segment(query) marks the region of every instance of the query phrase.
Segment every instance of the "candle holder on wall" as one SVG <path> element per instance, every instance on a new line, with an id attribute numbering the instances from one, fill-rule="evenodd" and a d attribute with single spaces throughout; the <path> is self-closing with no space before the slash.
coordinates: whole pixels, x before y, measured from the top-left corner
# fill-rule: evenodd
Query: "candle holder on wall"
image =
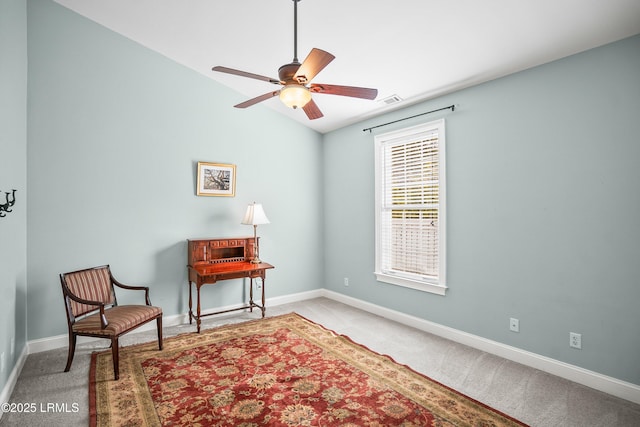
<path id="1" fill-rule="evenodd" d="M 7 212 L 12 212 L 11 206 L 12 207 L 15 203 L 15 195 L 16 189 L 13 189 L 11 193 L 9 192 L 5 192 L 6 203 L 0 204 L 0 217 L 5 217 Z M 11 200 L 10 198 L 11 195 Z"/>

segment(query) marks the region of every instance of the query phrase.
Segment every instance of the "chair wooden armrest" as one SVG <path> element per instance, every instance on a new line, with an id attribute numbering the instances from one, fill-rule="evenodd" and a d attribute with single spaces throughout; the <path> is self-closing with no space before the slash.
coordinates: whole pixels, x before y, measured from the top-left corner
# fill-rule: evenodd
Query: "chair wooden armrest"
<path id="1" fill-rule="evenodd" d="M 89 300 L 81 298 L 70 292 L 67 295 L 69 298 L 77 302 L 87 305 L 101 306 L 105 306 L 106 305 L 104 302 L 98 301 Z"/>
<path id="2" fill-rule="evenodd" d="M 146 305 L 150 306 L 152 305 L 150 301 L 149 292 L 149 287 L 145 286 L 138 286 L 126 285 L 117 281 L 112 275 L 111 278 L 112 283 L 120 288 L 128 290 L 144 290 L 145 292 L 145 301 Z"/>
<path id="3" fill-rule="evenodd" d="M 101 329 L 105 329 L 108 324 L 105 314 L 105 303 L 100 301 L 95 301 L 83 299 L 73 294 L 70 291 L 67 295 L 69 298 L 79 303 L 92 306 L 98 306 L 100 313 Z M 70 310 L 70 306 L 68 309 Z"/>

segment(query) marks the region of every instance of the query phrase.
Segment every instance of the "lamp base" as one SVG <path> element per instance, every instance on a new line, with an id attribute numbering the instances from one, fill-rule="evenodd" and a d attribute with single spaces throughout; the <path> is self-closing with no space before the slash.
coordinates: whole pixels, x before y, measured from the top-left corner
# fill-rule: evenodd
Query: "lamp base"
<path id="1" fill-rule="evenodd" d="M 251 259 L 250 262 L 252 264 L 260 264 L 262 262 L 259 258 L 255 257 L 256 258 Z"/>

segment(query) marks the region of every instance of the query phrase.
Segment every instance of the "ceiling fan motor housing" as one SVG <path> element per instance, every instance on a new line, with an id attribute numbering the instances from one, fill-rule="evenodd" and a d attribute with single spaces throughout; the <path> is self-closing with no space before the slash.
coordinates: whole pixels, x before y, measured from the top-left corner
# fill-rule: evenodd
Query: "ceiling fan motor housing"
<path id="1" fill-rule="evenodd" d="M 293 63 L 286 64 L 280 67 L 278 71 L 280 81 L 285 85 L 294 84 L 301 84 L 298 80 L 294 79 L 295 75 L 301 64 L 298 62 L 291 62 Z"/>

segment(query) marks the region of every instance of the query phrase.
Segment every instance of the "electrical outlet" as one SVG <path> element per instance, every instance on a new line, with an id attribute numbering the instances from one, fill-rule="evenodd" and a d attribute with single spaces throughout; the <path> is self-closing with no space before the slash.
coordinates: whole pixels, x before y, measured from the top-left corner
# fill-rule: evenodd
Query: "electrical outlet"
<path id="1" fill-rule="evenodd" d="M 344 279 L 344 286 L 348 287 L 349 285 L 349 280 L 346 276 Z"/>
<path id="2" fill-rule="evenodd" d="M 519 332 L 519 319 L 514 318 L 510 318 L 510 330 L 514 332 Z"/>
<path id="3" fill-rule="evenodd" d="M 570 340 L 569 344 L 571 348 L 581 349 L 581 334 L 572 332 L 570 332 Z"/>

